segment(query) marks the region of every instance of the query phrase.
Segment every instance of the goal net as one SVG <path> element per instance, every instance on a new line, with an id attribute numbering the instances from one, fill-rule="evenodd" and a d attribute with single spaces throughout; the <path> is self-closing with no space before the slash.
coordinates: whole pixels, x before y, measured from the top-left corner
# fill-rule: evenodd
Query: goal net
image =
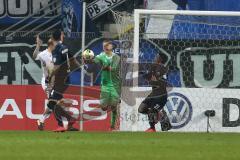
<path id="1" fill-rule="evenodd" d="M 239 97 L 240 80 L 240 13 L 236 12 L 196 11 L 136 10 L 134 15 L 117 12 L 113 13 L 116 23 L 120 42 L 128 42 L 127 49 L 124 45 L 120 46 L 123 54 L 127 55 L 122 69 L 126 72 L 124 79 L 128 79 L 130 75 L 132 82 L 124 85 L 121 112 L 122 119 L 121 128 L 123 130 L 142 131 L 148 127 L 147 118 L 137 113 L 137 109 L 139 105 L 145 97 L 151 90 L 151 88 L 141 74 L 148 70 L 149 64 L 153 63 L 156 55 L 160 55 L 164 63 L 169 69 L 167 76 L 167 81 L 172 87 L 168 94 L 168 101 L 164 109 L 167 113 L 173 126 L 173 131 L 199 131 L 203 132 L 210 128 L 212 131 L 239 132 L 240 118 L 239 112 L 240 106 L 240 95 Z M 215 114 L 208 115 L 208 110 Z M 127 65 L 132 67 L 125 68 Z"/>

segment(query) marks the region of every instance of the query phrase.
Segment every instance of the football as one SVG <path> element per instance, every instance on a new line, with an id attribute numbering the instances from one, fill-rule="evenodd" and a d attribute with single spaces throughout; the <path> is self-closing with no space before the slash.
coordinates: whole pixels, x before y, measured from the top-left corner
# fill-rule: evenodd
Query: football
<path id="1" fill-rule="evenodd" d="M 88 49 L 86 49 L 82 54 L 83 58 L 86 59 L 90 59 L 94 58 L 94 52 L 92 50 Z"/>

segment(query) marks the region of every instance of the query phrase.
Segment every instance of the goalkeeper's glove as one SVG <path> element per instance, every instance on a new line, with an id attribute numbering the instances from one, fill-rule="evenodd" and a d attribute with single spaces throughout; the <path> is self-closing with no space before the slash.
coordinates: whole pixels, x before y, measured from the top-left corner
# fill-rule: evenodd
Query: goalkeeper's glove
<path id="1" fill-rule="evenodd" d="M 106 66 L 102 68 L 102 70 L 107 71 L 111 71 L 112 70 L 111 66 Z"/>

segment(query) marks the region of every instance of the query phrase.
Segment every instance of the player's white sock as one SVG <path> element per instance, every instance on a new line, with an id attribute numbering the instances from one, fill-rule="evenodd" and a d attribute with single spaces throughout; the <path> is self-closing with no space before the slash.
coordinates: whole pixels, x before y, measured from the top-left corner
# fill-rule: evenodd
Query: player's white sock
<path id="1" fill-rule="evenodd" d="M 48 108 L 46 108 L 40 120 L 41 123 L 44 123 L 46 119 L 48 119 L 50 116 L 52 112 L 52 110 Z"/>
<path id="2" fill-rule="evenodd" d="M 61 119 L 62 117 L 63 127 L 66 129 L 68 129 L 68 125 L 69 123 L 67 119 L 68 118 L 66 118 L 62 116 Z"/>

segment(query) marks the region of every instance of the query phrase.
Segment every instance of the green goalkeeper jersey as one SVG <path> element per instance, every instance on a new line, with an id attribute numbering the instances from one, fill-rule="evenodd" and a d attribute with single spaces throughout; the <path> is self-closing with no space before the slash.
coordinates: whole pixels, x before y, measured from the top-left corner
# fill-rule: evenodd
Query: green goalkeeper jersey
<path id="1" fill-rule="evenodd" d="M 112 56 L 108 56 L 104 51 L 95 57 L 94 62 L 99 64 L 103 67 L 111 66 L 111 71 L 102 70 L 101 73 L 101 86 L 109 87 L 113 87 L 119 91 L 120 89 L 121 82 L 120 77 L 120 58 L 117 54 L 113 53 Z"/>

